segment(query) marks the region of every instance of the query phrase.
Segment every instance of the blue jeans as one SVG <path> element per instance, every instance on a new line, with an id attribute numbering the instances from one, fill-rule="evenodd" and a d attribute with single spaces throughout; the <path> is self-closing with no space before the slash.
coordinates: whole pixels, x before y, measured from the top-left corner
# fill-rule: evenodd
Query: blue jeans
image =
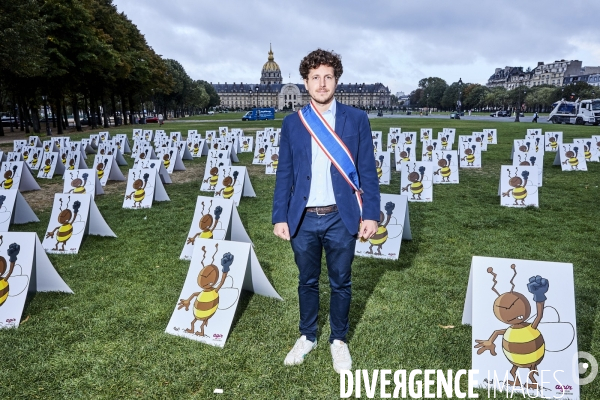
<path id="1" fill-rule="evenodd" d="M 326 260 L 331 291 L 330 302 L 330 320 L 331 334 L 329 339 L 330 343 L 337 339 L 345 342 L 349 326 L 349 311 L 351 299 L 351 266 L 354 256 L 356 237 L 350 234 L 337 211 L 324 215 L 306 212 L 296 235 L 290 239 L 299 273 L 298 293 L 299 297 L 300 319 L 299 328 L 301 335 L 306 335 L 308 340 L 315 341 L 317 333 L 317 323 L 319 307 L 319 278 L 321 271 L 321 264 L 322 250 L 325 249 Z"/>

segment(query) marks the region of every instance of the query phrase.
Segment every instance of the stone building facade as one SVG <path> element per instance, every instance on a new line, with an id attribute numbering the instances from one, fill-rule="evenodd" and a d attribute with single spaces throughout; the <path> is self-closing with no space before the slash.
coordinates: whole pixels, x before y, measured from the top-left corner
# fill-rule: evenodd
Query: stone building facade
<path id="1" fill-rule="evenodd" d="M 584 81 L 589 82 L 589 77 L 600 72 L 600 67 L 582 67 L 582 62 L 578 60 L 563 60 L 565 59 L 546 64 L 540 61 L 535 68 L 524 71 L 522 67 L 513 67 L 497 68 L 494 73 L 488 80 L 487 87 L 503 87 L 510 90 L 520 86 L 532 87 L 541 85 L 562 86 L 579 81 Z"/>
<path id="2" fill-rule="evenodd" d="M 220 97 L 221 101 L 221 107 L 234 110 L 256 107 L 273 107 L 280 110 L 284 109 L 296 110 L 309 102 L 310 98 L 303 83 L 283 83 L 281 69 L 275 61 L 272 48 L 270 48 L 267 61 L 263 66 L 259 84 L 245 83 L 211 83 Z M 339 83 L 335 92 L 336 99 L 345 104 L 367 109 L 389 108 L 391 99 L 391 91 L 381 83 L 368 84 L 362 83 L 347 84 Z"/>

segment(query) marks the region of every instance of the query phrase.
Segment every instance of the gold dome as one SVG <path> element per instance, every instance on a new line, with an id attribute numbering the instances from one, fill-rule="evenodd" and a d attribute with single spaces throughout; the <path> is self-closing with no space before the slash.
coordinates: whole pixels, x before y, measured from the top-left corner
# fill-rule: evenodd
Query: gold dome
<path id="1" fill-rule="evenodd" d="M 268 54 L 269 55 L 268 60 L 263 66 L 262 71 L 265 72 L 280 72 L 280 68 L 276 62 L 275 63 L 274 58 L 271 46 L 270 45 L 270 50 Z"/>

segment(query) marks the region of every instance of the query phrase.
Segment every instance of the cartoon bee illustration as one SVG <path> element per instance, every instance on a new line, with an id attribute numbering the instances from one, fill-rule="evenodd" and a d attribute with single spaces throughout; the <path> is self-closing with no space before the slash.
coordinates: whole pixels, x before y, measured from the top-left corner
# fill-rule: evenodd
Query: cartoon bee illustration
<path id="1" fill-rule="evenodd" d="M 134 165 L 139 164 L 137 163 L 144 160 L 148 157 L 149 149 L 145 149 L 145 151 L 140 153 L 139 152 L 138 158 L 139 159 L 135 161 Z"/>
<path id="2" fill-rule="evenodd" d="M 7 264 L 6 259 L 2 256 L 0 256 L 0 307 L 6 302 L 9 296 L 13 297 L 19 295 L 27 287 L 28 279 L 26 276 L 20 275 L 21 276 L 27 278 L 26 282 L 20 282 L 19 281 L 19 286 L 23 286 L 23 283 L 25 283 L 25 287 L 20 290 L 14 290 L 12 295 L 9 294 L 10 289 L 9 280 L 15 271 L 15 264 L 17 260 L 17 257 L 20 251 L 20 245 L 16 243 L 13 243 L 8 246 L 7 253 L 10 264 L 7 272 Z M 0 236 L 0 246 L 2 245 L 4 237 Z"/>
<path id="3" fill-rule="evenodd" d="M 397 136 L 391 138 L 390 142 L 390 146 L 388 146 L 388 149 L 391 149 L 391 151 L 395 151 L 395 148 L 399 141 L 399 135 L 395 135 Z"/>
<path id="4" fill-rule="evenodd" d="M 76 165 L 77 159 L 77 154 L 75 154 L 69 161 L 69 165 L 68 170 L 74 170 Z"/>
<path id="5" fill-rule="evenodd" d="M 70 173 L 72 181 L 71 182 L 72 189 L 67 192 L 67 194 L 73 193 L 76 194 L 86 194 L 86 191 L 85 186 L 87 182 L 88 177 L 88 173 L 84 173 L 82 174 L 82 178 L 79 178 L 79 172 L 77 172 L 77 175 L 75 179 L 73 179 L 73 173 Z"/>
<path id="6" fill-rule="evenodd" d="M 436 154 L 438 158 L 438 162 L 437 163 L 440 168 L 436 171 L 434 171 L 434 175 L 440 175 L 441 173 L 442 178 L 442 182 L 450 182 L 449 178 L 450 178 L 452 172 L 450 167 L 452 155 L 447 153 L 446 158 L 447 159 L 441 158 L 440 160 L 439 155 L 439 153 L 436 153 Z"/>
<path id="7" fill-rule="evenodd" d="M 527 153 L 529 152 L 531 143 L 529 142 L 527 142 L 518 147 L 519 151 Z"/>
<path id="8" fill-rule="evenodd" d="M 474 163 L 476 158 L 475 155 L 476 146 L 474 145 L 469 148 L 467 146 L 463 145 L 465 157 L 462 158 L 461 161 L 465 161 L 467 162 L 467 166 L 473 166 Z"/>
<path id="9" fill-rule="evenodd" d="M 579 148 L 577 146 L 573 147 L 573 151 L 570 150 L 570 145 L 568 151 L 566 146 L 562 146 L 565 151 L 565 156 L 569 159 L 562 162 L 563 165 L 567 165 L 567 163 L 571 166 L 571 170 L 576 170 L 578 169 L 579 161 L 577 157 Z"/>
<path id="10" fill-rule="evenodd" d="M 420 166 L 418 174 L 415 170 L 416 168 L 416 164 L 414 164 L 413 171 L 414 172 L 410 172 L 410 168 L 407 164 L 408 175 L 408 179 L 411 183 L 402 188 L 401 192 L 407 192 L 409 188 L 412 194 L 412 199 L 415 199 L 415 196 L 418 196 L 418 200 L 421 200 L 421 193 L 423 192 L 424 188 L 422 181 L 423 181 L 424 175 L 426 168 L 425 166 Z"/>
<path id="11" fill-rule="evenodd" d="M 230 199 L 233 195 L 235 190 L 234 189 L 234 185 L 236 184 L 239 173 L 238 171 L 234 171 L 231 177 L 231 167 L 228 175 L 223 179 L 222 183 L 225 187 L 219 190 L 220 191 L 215 192 L 215 196 L 222 196 L 226 199 Z M 226 174 L 225 170 L 222 171 Z"/>
<path id="12" fill-rule="evenodd" d="M 489 350 L 492 356 L 496 356 L 495 341 L 498 336 L 503 336 L 502 345 L 503 352 L 507 359 L 512 365 L 510 373 L 513 379 L 507 383 L 512 386 L 522 386 L 517 372 L 518 368 L 525 368 L 529 370 L 527 380 L 523 386 L 535 389 L 539 386 L 534 376 L 538 373 L 538 366 L 542 361 L 547 350 L 543 335 L 538 328 L 544 315 L 544 305 L 547 298 L 546 294 L 549 288 L 549 281 L 539 275 L 530 277 L 527 286 L 528 291 L 533 295 L 533 299 L 536 304 L 536 316 L 532 323 L 527 322 L 530 317 L 531 311 L 530 303 L 524 295 L 514 291 L 515 285 L 513 281 L 517 275 L 516 264 L 509 266 L 514 272 L 511 282 L 511 291 L 501 294 L 496 289 L 497 275 L 490 266 L 487 270 L 493 277 L 493 283 L 492 290 L 498 295 L 493 305 L 493 312 L 497 319 L 510 326 L 508 328 L 496 330 L 487 340 L 475 340 L 478 356 Z"/>
<path id="13" fill-rule="evenodd" d="M 70 195 L 68 198 L 67 205 L 64 210 L 62 209 L 63 203 L 63 199 L 59 197 L 60 205 L 60 212 L 57 219 L 60 225 L 53 230 L 46 233 L 46 238 L 54 238 L 55 231 L 57 233 L 56 238 L 57 242 L 53 250 L 60 251 L 64 251 L 66 242 L 73 236 L 73 225 L 78 214 L 79 209 L 81 205 L 81 201 L 75 201 L 73 204 L 73 212 L 68 208 L 70 200 Z M 63 248 L 58 249 L 59 244 L 61 244 Z"/>
<path id="14" fill-rule="evenodd" d="M 382 171 L 383 164 L 385 157 L 382 155 L 380 155 L 378 160 L 375 160 L 376 168 L 376 170 L 379 182 L 381 181 L 381 178 L 383 174 L 383 169 Z"/>
<path id="15" fill-rule="evenodd" d="M 211 199 L 208 209 L 208 213 L 204 215 L 204 209 L 205 205 L 202 201 L 202 209 L 201 213 L 203 214 L 199 221 L 199 226 L 202 231 L 195 234 L 195 235 L 187 239 L 186 244 L 194 244 L 197 237 L 208 239 L 213 239 L 213 233 L 217 226 L 221 215 L 223 210 L 221 206 L 217 206 L 214 211 L 214 218 L 210 213 L 210 209 L 212 206 L 212 201 Z"/>
<path id="16" fill-rule="evenodd" d="M 426 152 L 424 154 L 423 152 L 423 157 L 427 157 L 427 161 L 432 161 L 432 154 L 435 149 L 436 149 L 437 143 L 438 142 L 433 142 L 433 143 L 428 145 L 426 148 Z"/>
<path id="17" fill-rule="evenodd" d="M 271 145 L 274 145 L 275 140 L 275 136 L 276 135 L 272 134 L 270 136 L 270 141 Z"/>
<path id="18" fill-rule="evenodd" d="M 487 135 L 487 138 L 488 144 L 492 144 L 493 142 L 493 132 L 489 131 Z"/>
<path id="19" fill-rule="evenodd" d="M 521 205 L 525 205 L 524 201 L 527 196 L 527 191 L 526 187 L 529 175 L 529 171 L 522 171 L 521 178 L 517 176 L 518 168 L 516 168 L 514 177 L 510 177 L 511 173 L 509 168 L 507 170 L 509 174 L 509 184 L 512 188 L 507 191 L 502 193 L 502 197 L 509 197 L 512 191 L 512 196 L 515 200 L 514 205 L 519 205 L 517 201 L 521 201 Z"/>
<path id="20" fill-rule="evenodd" d="M 214 190 L 216 185 L 217 185 L 219 178 L 219 167 L 223 166 L 223 163 L 219 163 L 219 165 L 217 166 L 212 166 L 213 164 L 211 160 L 211 168 L 209 172 L 211 176 L 204 180 L 203 182 L 205 183 L 209 183 L 209 189 L 207 190 Z"/>
<path id="21" fill-rule="evenodd" d="M 584 144 L 584 154 L 586 161 L 590 161 L 591 159 L 591 141 L 589 141 Z"/>
<path id="22" fill-rule="evenodd" d="M 384 223 L 384 214 L 380 210 L 380 215 L 377 232 L 370 238 L 368 240 L 370 244 L 369 249 L 366 253 L 369 254 L 373 254 L 373 246 L 377 246 L 377 255 L 382 255 L 381 251 L 383 246 L 388 238 L 388 232 L 387 227 L 389 223 L 392 216 L 395 205 L 393 202 L 387 202 L 385 206 L 386 213 L 387 217 Z M 361 241 L 366 241 L 366 240 L 361 238 Z"/>
<path id="23" fill-rule="evenodd" d="M 141 178 L 135 179 L 135 171 L 133 171 L 134 182 L 132 184 L 134 191 L 125 196 L 127 200 L 131 200 L 133 195 L 134 204 L 133 202 L 133 207 L 136 207 L 136 202 L 138 208 L 141 208 L 141 204 L 145 197 L 145 189 L 147 185 L 149 177 L 148 173 L 143 174 L 143 183 Z"/>
<path id="24" fill-rule="evenodd" d="M 539 147 L 540 139 L 541 139 L 540 137 L 536 137 L 535 140 L 535 149 L 536 153 L 539 152 Z"/>
<path id="25" fill-rule="evenodd" d="M 52 164 L 54 159 L 54 155 L 50 155 L 52 156 L 46 156 L 45 158 L 43 170 L 43 177 L 47 177 L 52 168 Z"/>
<path id="26" fill-rule="evenodd" d="M 244 152 L 247 152 L 249 148 L 249 139 L 248 141 L 247 139 L 242 142 L 242 147 Z"/>
<path id="27" fill-rule="evenodd" d="M 18 169 L 17 165 L 14 165 L 12 169 L 13 170 L 5 170 L 4 177 L 4 181 L 0 182 L 0 186 L 4 188 L 5 189 L 11 189 L 13 185 L 13 179 L 17 176 L 15 176 Z"/>
<path id="28" fill-rule="evenodd" d="M 50 152 L 50 145 L 48 144 L 47 143 L 44 147 L 44 152 Z"/>
<path id="29" fill-rule="evenodd" d="M 377 149 L 378 143 L 379 142 L 375 141 L 373 143 L 373 150 L 375 154 L 376 154 L 378 150 Z"/>
<path id="30" fill-rule="evenodd" d="M 522 166 L 532 166 L 535 164 L 536 158 L 535 156 L 531 156 L 529 160 L 529 162 L 526 158 L 526 157 L 522 159 L 521 154 L 518 155 L 519 161 L 519 165 Z"/>
<path id="31" fill-rule="evenodd" d="M 557 151 L 558 143 L 558 136 L 556 133 L 554 136 L 550 136 L 548 139 L 552 151 Z"/>
<path id="32" fill-rule="evenodd" d="M 37 141 L 33 138 L 31 138 L 29 144 L 29 146 L 35 146 L 36 142 Z"/>
<path id="33" fill-rule="evenodd" d="M 410 157 L 411 147 L 404 147 L 406 148 L 399 152 L 399 159 L 397 162 L 397 164 L 399 164 L 403 161 L 408 162 L 406 161 L 410 161 Z"/>
<path id="34" fill-rule="evenodd" d="M 271 157 L 271 163 L 268 164 L 267 167 L 271 167 L 274 173 L 275 172 L 277 171 L 278 163 L 278 154 L 272 154 Z"/>
<path id="35" fill-rule="evenodd" d="M 23 151 L 22 156 L 23 154 L 23 160 L 26 161 L 27 161 L 29 156 L 29 152 L 30 151 L 27 150 Z"/>
<path id="36" fill-rule="evenodd" d="M 38 163 L 40 154 L 41 154 L 40 151 L 37 151 L 33 153 L 32 158 L 31 164 L 34 169 L 35 169 Z"/>
<path id="37" fill-rule="evenodd" d="M 445 135 L 440 138 L 441 142 L 441 150 L 446 150 L 448 145 L 448 136 L 445 136 Z"/>
<path id="38" fill-rule="evenodd" d="M 170 165 L 171 161 L 171 158 L 173 154 L 173 150 L 172 150 L 168 153 L 165 152 L 164 156 L 163 154 L 163 163 L 165 167 L 165 169 L 168 169 Z"/>
<path id="39" fill-rule="evenodd" d="M 219 277 L 218 267 L 214 263 L 214 258 L 218 251 L 218 243 L 215 243 L 215 250 L 211 263 L 205 267 L 204 262 L 206 258 L 206 251 L 205 246 L 201 247 L 204 254 L 201 262 L 202 268 L 199 273 L 197 279 L 197 284 L 202 290 L 194 293 L 187 299 L 180 299 L 178 306 L 178 310 L 185 307 L 185 311 L 189 311 L 191 300 L 195 297 L 193 308 L 194 318 L 191 323 L 190 329 L 185 329 L 185 332 L 199 336 L 204 336 L 204 329 L 207 325 L 209 320 L 219 309 L 223 310 L 231 307 L 237 300 L 238 293 L 235 294 L 235 299 L 231 305 L 220 304 L 220 291 L 224 284 L 234 260 L 234 256 L 229 252 L 224 254 L 221 259 L 221 281 L 217 284 Z M 202 321 L 198 331 L 196 331 L 194 326 L 197 321 Z M 232 287 L 227 290 L 238 290 Z"/>
<path id="40" fill-rule="evenodd" d="M 102 162 L 98 163 L 96 167 L 99 180 L 102 180 L 103 176 L 104 176 L 104 172 L 106 168 L 107 164 L 109 160 L 108 159 L 104 159 L 104 162 Z"/>
<path id="41" fill-rule="evenodd" d="M 259 163 L 263 163 L 265 158 L 265 154 L 268 147 L 268 145 L 267 144 L 263 144 L 264 147 L 259 148 L 258 153 L 259 153 L 255 158 L 259 159 Z"/>
<path id="42" fill-rule="evenodd" d="M 412 144 L 413 136 L 413 134 L 407 134 L 405 137 L 404 145 L 408 145 Z"/>
<path id="43" fill-rule="evenodd" d="M 66 166 L 68 154 L 68 150 L 66 150 L 62 153 L 61 158 L 61 160 L 64 166 L 65 164 Z"/>
<path id="44" fill-rule="evenodd" d="M 423 137 L 422 135 L 423 140 L 429 140 L 429 130 L 424 130 L 422 133 Z"/>

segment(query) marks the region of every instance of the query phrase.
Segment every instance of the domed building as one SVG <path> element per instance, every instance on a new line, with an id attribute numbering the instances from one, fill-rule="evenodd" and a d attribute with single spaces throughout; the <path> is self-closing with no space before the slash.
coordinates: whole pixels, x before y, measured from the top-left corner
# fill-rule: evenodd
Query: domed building
<path id="1" fill-rule="evenodd" d="M 259 84 L 237 83 L 212 84 L 220 98 L 222 108 L 233 110 L 244 110 L 256 107 L 272 107 L 278 110 L 296 110 L 309 102 L 310 98 L 303 83 L 296 84 L 292 83 L 283 84 L 281 70 L 275 60 L 271 45 L 267 61 L 263 66 Z M 391 91 L 381 83 L 370 84 L 360 83 L 349 84 L 338 83 L 335 95 L 337 100 L 345 104 L 365 109 L 373 109 L 386 108 L 390 107 Z"/>

